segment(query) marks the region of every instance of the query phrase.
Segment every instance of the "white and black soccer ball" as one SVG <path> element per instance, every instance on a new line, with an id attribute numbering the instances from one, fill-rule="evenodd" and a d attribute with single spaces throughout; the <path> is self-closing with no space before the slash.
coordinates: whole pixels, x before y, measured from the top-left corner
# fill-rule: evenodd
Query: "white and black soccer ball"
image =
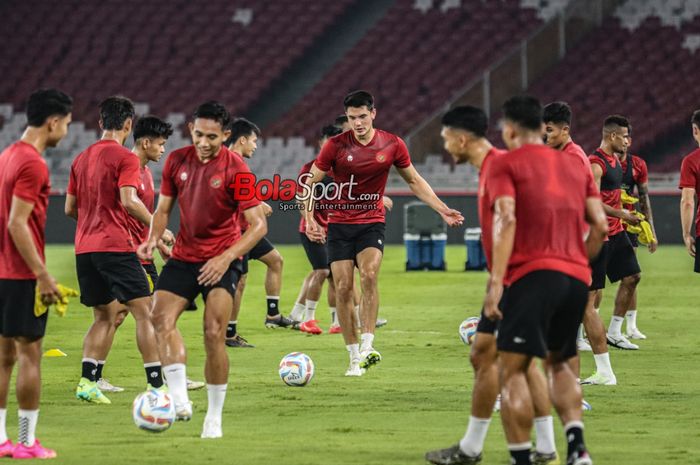
<path id="1" fill-rule="evenodd" d="M 306 386 L 313 378 L 315 370 L 314 364 L 311 358 L 306 354 L 299 352 L 293 352 L 283 357 L 279 365 L 279 375 L 283 382 L 289 386 L 300 387 Z"/>
<path id="2" fill-rule="evenodd" d="M 471 317 L 466 319 L 460 324 L 459 331 L 459 335 L 463 343 L 468 345 L 472 344 L 477 331 L 477 327 L 479 323 L 480 319 L 479 317 Z"/>
<path id="3" fill-rule="evenodd" d="M 171 397 L 168 393 L 155 389 L 151 389 L 139 394 L 135 399 L 133 403 L 132 414 L 134 422 L 138 428 L 151 432 L 163 432 L 170 428 L 175 421 L 176 415 L 174 403 Z"/>

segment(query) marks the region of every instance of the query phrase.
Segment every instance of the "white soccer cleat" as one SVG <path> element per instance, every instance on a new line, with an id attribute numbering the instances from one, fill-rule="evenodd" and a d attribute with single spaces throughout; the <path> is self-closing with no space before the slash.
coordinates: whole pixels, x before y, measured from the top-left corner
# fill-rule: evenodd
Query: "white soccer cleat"
<path id="1" fill-rule="evenodd" d="M 203 429 L 201 434 L 201 438 L 206 439 L 222 438 L 222 428 L 220 419 L 211 419 L 205 416 L 205 420 L 203 425 Z"/>
<path id="2" fill-rule="evenodd" d="M 97 387 L 103 392 L 123 392 L 125 388 L 115 386 L 110 383 L 107 379 L 101 378 L 97 381 Z"/>
<path id="3" fill-rule="evenodd" d="M 607 334 L 607 344 L 614 347 L 625 350 L 638 350 L 639 346 L 635 344 L 630 342 L 626 337 L 621 334 L 613 335 Z"/>
<path id="4" fill-rule="evenodd" d="M 589 342 L 585 339 L 577 339 L 577 348 L 579 352 L 592 352 L 592 348 Z"/>
<path id="5" fill-rule="evenodd" d="M 365 369 L 361 368 L 359 359 L 353 359 L 355 360 L 351 360 L 349 367 L 345 374 L 345 376 L 352 377 L 357 377 L 361 376 L 365 373 Z"/>
<path id="6" fill-rule="evenodd" d="M 192 401 L 188 401 L 181 404 L 176 403 L 175 405 L 176 417 L 176 421 L 190 421 L 192 417 L 193 412 Z"/>
<path id="7" fill-rule="evenodd" d="M 187 381 L 187 390 L 197 390 L 202 389 L 205 385 L 205 383 L 200 381 L 195 381 L 188 378 Z"/>
<path id="8" fill-rule="evenodd" d="M 648 338 L 644 335 L 644 334 L 639 331 L 638 328 L 627 328 L 626 334 L 629 339 L 643 340 Z"/>
<path id="9" fill-rule="evenodd" d="M 584 399 L 582 399 L 582 411 L 591 411 L 592 409 L 592 407 L 590 403 L 589 403 Z"/>
<path id="10" fill-rule="evenodd" d="M 378 364 L 383 359 L 380 353 L 371 347 L 360 352 L 361 356 L 360 367 L 366 370 L 371 367 Z"/>
<path id="11" fill-rule="evenodd" d="M 583 380 L 580 384 L 585 385 L 606 385 L 610 386 L 617 385 L 617 381 L 614 373 L 609 376 L 602 375 L 596 372 L 591 376 Z"/>

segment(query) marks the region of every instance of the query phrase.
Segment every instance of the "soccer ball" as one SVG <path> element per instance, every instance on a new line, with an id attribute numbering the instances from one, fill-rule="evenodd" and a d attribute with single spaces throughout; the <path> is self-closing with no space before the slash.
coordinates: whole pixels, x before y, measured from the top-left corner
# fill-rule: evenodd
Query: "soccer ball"
<path id="1" fill-rule="evenodd" d="M 134 399 L 132 412 L 134 423 L 141 429 L 151 432 L 163 432 L 170 428 L 176 418 L 175 406 L 169 394 L 155 389 L 151 389 L 140 394 Z"/>
<path id="2" fill-rule="evenodd" d="M 472 345 L 473 341 L 476 334 L 477 328 L 480 318 L 476 317 L 470 317 L 463 321 L 460 325 L 459 330 L 459 334 L 462 341 L 465 344 Z"/>
<path id="3" fill-rule="evenodd" d="M 300 352 L 293 352 L 283 357 L 279 365 L 279 375 L 283 382 L 289 386 L 302 387 L 306 385 L 310 382 L 314 375 L 315 368 L 313 362 L 309 356 Z"/>

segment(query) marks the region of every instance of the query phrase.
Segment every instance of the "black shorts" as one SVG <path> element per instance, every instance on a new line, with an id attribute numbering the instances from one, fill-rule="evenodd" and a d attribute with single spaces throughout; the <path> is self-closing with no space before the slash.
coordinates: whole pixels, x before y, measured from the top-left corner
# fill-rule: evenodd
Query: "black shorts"
<path id="1" fill-rule="evenodd" d="M 495 334 L 498 329 L 498 320 L 491 320 L 486 317 L 483 308 L 482 309 L 479 322 L 477 326 L 477 332 L 491 334 Z M 503 310 L 503 306 L 505 301 L 508 290 L 507 288 L 504 288 L 503 294 L 500 302 L 499 303 L 499 309 Z"/>
<path id="2" fill-rule="evenodd" d="M 0 279 L 0 335 L 7 337 L 16 337 L 39 338 L 44 336 L 47 322 L 48 310 L 39 317 L 35 317 L 34 311 L 36 290 L 36 280 L 22 280 Z"/>
<path id="3" fill-rule="evenodd" d="M 625 232 L 633 248 L 638 248 L 639 244 L 638 238 L 638 234 L 634 234 L 626 231 Z"/>
<path id="4" fill-rule="evenodd" d="M 142 266 L 147 275 L 149 281 L 149 285 L 152 292 L 153 291 L 157 282 L 158 278 L 158 274 L 157 269 L 154 263 L 150 262 L 151 263 L 142 263 Z"/>
<path id="5" fill-rule="evenodd" d="M 548 270 L 542 270 L 529 273 L 511 285 L 506 298 L 502 303 L 503 318 L 500 322 L 498 331 L 497 344 L 499 351 L 514 352 L 544 358 L 548 352 L 556 352 L 558 360 L 565 360 L 576 355 L 577 351 L 576 342 L 577 334 L 588 299 L 588 289 L 585 283 L 560 272 Z"/>
<path id="6" fill-rule="evenodd" d="M 329 263 L 342 260 L 355 260 L 357 255 L 366 248 L 373 247 L 379 249 L 383 254 L 384 243 L 385 223 L 379 223 L 359 224 L 344 224 L 332 223 L 328 225 L 327 243 Z"/>
<path id="7" fill-rule="evenodd" d="M 80 300 L 83 305 L 90 307 L 107 304 L 117 299 L 121 304 L 138 298 L 150 296 L 151 292 L 146 273 L 134 252 L 117 253 L 111 252 L 94 252 L 76 255 L 76 266 L 81 296 Z"/>
<path id="8" fill-rule="evenodd" d="M 156 291 L 161 290 L 168 291 L 184 298 L 191 302 L 201 293 L 205 302 L 210 291 L 215 288 L 225 288 L 233 297 L 235 294 L 235 290 L 241 275 L 241 263 L 239 259 L 232 262 L 229 268 L 218 283 L 212 286 L 202 286 L 197 281 L 201 268 L 206 262 L 189 263 L 171 258 L 167 261 L 162 270 L 156 286 Z"/>
<path id="9" fill-rule="evenodd" d="M 600 253 L 591 264 L 592 274 L 592 283 L 589 290 L 605 289 L 605 279 L 606 275 L 611 282 L 614 283 L 626 277 L 641 273 L 641 270 L 634 250 L 625 231 L 612 236 L 610 236 L 608 241 L 604 243 Z"/>
<path id="10" fill-rule="evenodd" d="M 328 252 L 326 244 L 311 241 L 306 235 L 305 233 L 300 233 L 300 239 L 313 270 L 329 270 Z"/>
<path id="11" fill-rule="evenodd" d="M 275 249 L 274 245 L 264 236 L 248 253 L 243 256 L 241 266 L 242 274 L 247 274 L 249 270 L 248 261 L 252 259 L 258 260 L 262 257 Z"/>

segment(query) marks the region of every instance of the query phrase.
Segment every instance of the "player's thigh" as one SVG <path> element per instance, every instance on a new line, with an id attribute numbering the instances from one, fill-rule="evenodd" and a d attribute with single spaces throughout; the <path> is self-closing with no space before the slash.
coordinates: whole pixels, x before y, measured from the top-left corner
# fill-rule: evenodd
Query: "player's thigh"
<path id="1" fill-rule="evenodd" d="M 547 335 L 547 350 L 551 354 L 548 358 L 555 362 L 562 362 L 577 355 L 577 345 L 576 344 L 578 329 L 583 319 L 589 297 L 587 287 L 584 283 L 573 278 L 567 277 L 568 284 L 561 284 L 566 290 L 552 316 L 550 320 Z"/>
<path id="2" fill-rule="evenodd" d="M 599 290 L 605 288 L 606 280 L 606 270 L 608 263 L 610 252 L 609 242 L 605 241 L 597 257 L 591 261 L 590 265 L 592 272 L 592 282 L 590 286 L 591 291 Z"/>
<path id="3" fill-rule="evenodd" d="M 178 317 L 182 310 L 195 300 L 200 291 L 200 286 L 197 280 L 201 264 L 183 262 L 172 258 L 166 262 L 162 269 L 157 281 L 154 294 L 153 315 L 164 318 L 168 315 L 170 315 L 169 321 L 172 321 L 172 316 Z M 167 305 L 171 305 L 175 308 L 171 312 Z"/>
<path id="4" fill-rule="evenodd" d="M 383 256 L 382 251 L 374 247 L 370 247 L 364 249 L 358 253 L 356 260 L 361 280 L 363 282 L 368 279 L 376 281 L 379 273 Z"/>
<path id="5" fill-rule="evenodd" d="M 333 278 L 336 291 L 340 293 L 352 293 L 354 281 L 354 260 L 339 260 L 331 263 L 331 271 Z"/>
<path id="6" fill-rule="evenodd" d="M 267 260 L 262 260 L 265 256 L 276 250 L 274 246 L 267 238 L 268 237 L 264 237 L 250 250 L 249 255 L 250 259 L 253 259 L 262 261 L 266 264 L 275 258 L 274 256 L 267 257 Z M 279 253 L 276 254 L 279 256 Z"/>
<path id="7" fill-rule="evenodd" d="M 497 351 L 496 336 L 494 332 L 479 332 L 478 329 L 471 347 L 470 354 L 470 362 L 475 369 L 484 369 L 489 367 L 496 363 L 498 353 Z"/>
<path id="8" fill-rule="evenodd" d="M 80 293 L 80 302 L 84 305 L 90 307 L 95 307 L 101 305 L 105 305 L 116 299 L 112 295 L 107 282 L 93 262 L 93 254 L 90 253 L 76 255 L 76 271 Z"/>
<path id="9" fill-rule="evenodd" d="M 625 233 L 620 233 L 614 237 L 614 242 L 610 247 L 610 258 L 606 270 L 607 275 L 611 282 L 617 282 L 624 278 L 641 273 L 641 269 L 635 252 L 629 239 Z"/>
<path id="10" fill-rule="evenodd" d="M 234 260 L 218 282 L 211 286 L 201 286 L 200 289 L 206 307 L 209 296 L 212 291 L 216 289 L 223 289 L 230 295 L 232 300 L 235 296 L 237 287 L 242 275 L 242 265 L 240 260 Z M 234 301 L 232 301 L 228 308 L 230 309 Z"/>
<path id="11" fill-rule="evenodd" d="M 42 338 L 45 334 L 48 315 L 48 310 L 37 317 L 35 310 L 36 280 L 8 280 L 0 279 L 0 334 L 7 338 L 27 337 L 33 339 Z"/>
<path id="12" fill-rule="evenodd" d="M 357 230 L 357 225 L 339 224 L 332 223 L 328 227 L 327 239 L 328 259 L 331 264 L 337 261 L 355 260 L 356 253 L 355 250 L 355 234 Z"/>
<path id="13" fill-rule="evenodd" d="M 150 296 L 151 292 L 147 275 L 140 263 L 135 253 L 119 253 L 101 252 L 92 254 L 92 259 L 93 263 L 102 277 L 108 285 L 110 292 L 119 302 L 123 303 Z"/>
<path id="14" fill-rule="evenodd" d="M 329 264 L 327 248 L 325 243 L 312 242 L 304 233 L 300 233 L 300 238 L 308 260 L 311 265 L 313 270 L 330 270 Z"/>
<path id="15" fill-rule="evenodd" d="M 220 287 L 211 289 L 208 293 L 205 304 L 203 319 L 205 336 L 208 338 L 223 338 L 229 317 L 231 308 L 233 304 L 233 296 L 226 288 Z"/>

